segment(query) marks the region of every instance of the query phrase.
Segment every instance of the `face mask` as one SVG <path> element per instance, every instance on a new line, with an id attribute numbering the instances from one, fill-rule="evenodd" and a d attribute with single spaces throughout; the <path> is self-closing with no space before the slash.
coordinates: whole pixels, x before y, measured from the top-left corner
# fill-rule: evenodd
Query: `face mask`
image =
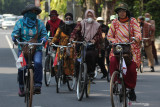
<path id="1" fill-rule="evenodd" d="M 67 25 L 69 25 L 73 24 L 73 21 L 65 21 L 66 26 Z"/>
<path id="2" fill-rule="evenodd" d="M 145 21 L 150 21 L 150 18 L 145 18 Z"/>
<path id="3" fill-rule="evenodd" d="M 56 21 L 57 20 L 57 16 L 55 16 L 51 17 L 52 22 L 53 21 Z"/>
<path id="4" fill-rule="evenodd" d="M 37 16 L 35 13 L 29 12 L 26 14 L 26 17 L 31 18 L 29 19 L 35 20 Z"/>
<path id="5" fill-rule="evenodd" d="M 97 22 L 101 25 L 104 23 L 102 22 Z"/>
<path id="6" fill-rule="evenodd" d="M 88 23 L 92 23 L 93 21 L 93 19 L 92 18 L 88 18 L 87 21 Z"/>

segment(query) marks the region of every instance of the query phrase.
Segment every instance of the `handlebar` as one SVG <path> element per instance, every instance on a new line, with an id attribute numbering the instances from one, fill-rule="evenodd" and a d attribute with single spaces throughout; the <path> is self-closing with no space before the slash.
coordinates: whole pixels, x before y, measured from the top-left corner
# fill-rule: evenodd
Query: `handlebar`
<path id="1" fill-rule="evenodd" d="M 149 40 L 151 38 L 142 38 L 142 40 Z"/>
<path id="2" fill-rule="evenodd" d="M 51 46 L 62 48 L 72 47 L 70 43 L 66 46 L 62 45 L 57 45 L 53 43 L 52 44 Z"/>
<path id="3" fill-rule="evenodd" d="M 83 41 L 73 41 L 72 39 L 71 43 L 75 43 L 82 44 L 86 46 L 89 45 L 93 45 L 94 43 Z"/>
<path id="4" fill-rule="evenodd" d="M 16 40 L 19 45 L 31 45 L 29 46 L 38 45 L 36 46 L 40 45 L 39 46 L 43 45 L 43 40 L 41 43 L 37 43 L 25 42 L 20 42 L 17 38 Z"/>
<path id="5" fill-rule="evenodd" d="M 123 43 L 110 43 L 110 45 L 129 45 L 133 44 L 133 40 L 132 42 L 126 43 L 127 42 Z"/>

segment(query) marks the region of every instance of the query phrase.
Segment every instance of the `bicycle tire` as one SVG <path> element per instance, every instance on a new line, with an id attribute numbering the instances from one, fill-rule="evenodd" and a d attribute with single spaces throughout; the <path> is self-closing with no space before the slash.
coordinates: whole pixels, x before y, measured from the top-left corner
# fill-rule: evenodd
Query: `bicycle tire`
<path id="1" fill-rule="evenodd" d="M 110 69 L 108 63 L 107 65 L 107 72 L 108 70 L 107 75 L 107 81 L 110 82 L 111 78 L 110 73 Z"/>
<path id="2" fill-rule="evenodd" d="M 91 80 L 89 79 L 87 84 L 86 85 L 86 89 L 85 94 L 86 92 L 86 98 L 88 98 L 90 93 Z"/>
<path id="3" fill-rule="evenodd" d="M 28 76 L 28 78 L 26 78 L 26 93 L 25 91 L 26 94 L 25 95 L 26 107 L 32 107 L 33 91 L 33 69 L 29 69 Z"/>
<path id="4" fill-rule="evenodd" d="M 83 97 L 85 88 L 86 88 L 86 81 L 87 77 L 86 79 L 87 75 L 87 67 L 86 63 L 82 63 L 84 64 L 80 64 L 79 72 L 77 84 L 77 95 L 78 101 L 81 101 Z"/>
<path id="5" fill-rule="evenodd" d="M 56 92 L 59 93 L 60 91 L 60 89 L 62 81 L 62 63 L 63 62 L 59 61 L 57 74 L 56 75 L 57 82 L 56 87 Z"/>
<path id="6" fill-rule="evenodd" d="M 73 91 L 75 87 L 76 82 L 76 78 L 73 76 L 71 76 L 71 81 L 69 77 L 69 79 L 67 79 L 67 84 L 69 91 Z"/>
<path id="7" fill-rule="evenodd" d="M 47 55 L 46 58 L 45 62 L 45 66 L 44 69 L 45 67 L 44 72 L 44 77 L 45 85 L 48 87 L 50 84 L 51 80 L 51 76 L 52 64 L 51 56 L 49 55 Z"/>
<path id="8" fill-rule="evenodd" d="M 144 71 L 143 69 L 144 65 L 144 59 L 145 58 L 141 57 L 141 61 L 140 68 L 139 69 L 142 74 Z"/>
<path id="9" fill-rule="evenodd" d="M 110 83 L 110 94 L 112 107 L 127 107 L 126 100 L 126 92 L 123 80 L 119 78 L 120 73 L 117 71 L 115 71 L 112 75 Z M 113 98 L 116 97 L 115 99 Z M 116 100 L 118 101 L 115 101 Z"/>

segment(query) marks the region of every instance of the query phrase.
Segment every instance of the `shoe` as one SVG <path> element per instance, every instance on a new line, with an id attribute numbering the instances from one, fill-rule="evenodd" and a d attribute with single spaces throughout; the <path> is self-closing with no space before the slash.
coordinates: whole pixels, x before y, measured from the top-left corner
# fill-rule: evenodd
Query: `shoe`
<path id="1" fill-rule="evenodd" d="M 134 89 L 131 89 L 129 92 L 129 98 L 128 96 L 129 100 L 134 101 L 136 101 L 136 95 Z"/>
<path id="2" fill-rule="evenodd" d="M 104 75 L 100 78 L 103 79 L 107 77 L 107 75 Z"/>
<path id="3" fill-rule="evenodd" d="M 151 67 L 151 72 L 155 72 L 154 67 Z"/>
<path id="4" fill-rule="evenodd" d="M 41 94 L 41 87 L 34 87 L 34 94 Z"/>
<path id="5" fill-rule="evenodd" d="M 18 94 L 20 97 L 24 97 L 25 95 L 24 88 L 19 88 L 19 90 Z"/>
<path id="6" fill-rule="evenodd" d="M 94 72 L 90 72 L 89 75 L 89 77 L 94 78 L 95 74 Z"/>

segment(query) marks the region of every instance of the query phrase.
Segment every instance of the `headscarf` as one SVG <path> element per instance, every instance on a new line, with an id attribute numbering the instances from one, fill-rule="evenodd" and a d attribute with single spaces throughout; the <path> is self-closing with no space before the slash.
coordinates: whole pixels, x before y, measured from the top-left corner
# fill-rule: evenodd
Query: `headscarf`
<path id="1" fill-rule="evenodd" d="M 92 40 L 96 33 L 97 33 L 98 29 L 100 26 L 100 24 L 99 23 L 95 21 L 95 14 L 93 10 L 89 9 L 85 12 L 85 20 L 84 18 L 81 22 L 82 30 L 81 31 L 82 35 L 84 35 L 85 40 L 88 41 Z M 92 23 L 88 23 L 87 20 L 88 17 L 87 16 L 88 12 L 91 12 L 92 13 L 94 18 Z"/>
<path id="2" fill-rule="evenodd" d="M 27 27 L 31 28 L 35 26 L 36 24 L 36 19 L 37 15 L 36 14 L 29 11 L 25 13 L 23 18 L 23 22 Z"/>

